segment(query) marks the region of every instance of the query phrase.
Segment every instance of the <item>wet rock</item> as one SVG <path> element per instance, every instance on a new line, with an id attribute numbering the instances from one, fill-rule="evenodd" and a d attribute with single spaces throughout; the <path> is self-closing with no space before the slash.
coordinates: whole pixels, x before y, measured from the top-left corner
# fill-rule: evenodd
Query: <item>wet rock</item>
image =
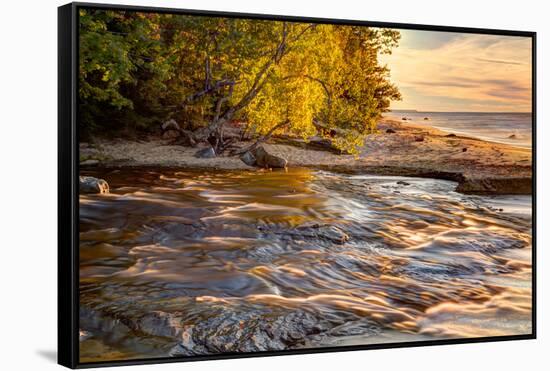
<path id="1" fill-rule="evenodd" d="M 429 118 L 428 117 L 424 117 L 423 121 L 424 120 L 429 120 Z"/>
<path id="2" fill-rule="evenodd" d="M 181 341 L 169 354 L 173 356 L 209 354 L 224 352 L 252 352 L 291 349 L 304 344 L 310 336 L 329 330 L 329 324 L 319 319 L 313 315 L 304 311 L 298 310 L 285 313 L 275 309 L 273 313 L 262 313 L 247 311 L 230 310 L 227 308 L 216 316 L 211 316 L 193 325 L 182 327 Z"/>
<path id="3" fill-rule="evenodd" d="M 316 238 L 328 240 L 335 243 L 339 244 L 343 244 L 349 240 L 349 236 L 339 228 L 335 226 L 328 225 L 310 224 L 299 226 L 294 229 L 294 237 L 298 236 L 310 238 Z"/>
<path id="4" fill-rule="evenodd" d="M 450 134 L 445 135 L 445 137 L 456 137 L 456 134 L 452 133 Z"/>
<path id="5" fill-rule="evenodd" d="M 462 147 L 462 152 L 466 152 L 467 150 L 468 149 L 464 147 L 463 149 Z"/>
<path id="6" fill-rule="evenodd" d="M 85 160 L 81 162 L 80 161 L 80 166 L 95 166 L 99 164 L 100 162 L 99 160 L 93 159 L 87 159 L 89 160 Z"/>
<path id="7" fill-rule="evenodd" d="M 424 136 L 416 136 L 414 139 L 415 142 L 423 142 L 425 140 Z"/>
<path id="8" fill-rule="evenodd" d="M 387 134 L 391 134 L 396 133 L 396 131 L 390 128 L 389 127 L 386 131 Z"/>
<path id="9" fill-rule="evenodd" d="M 347 322 L 330 330 L 329 334 L 333 336 L 352 336 L 363 335 L 367 336 L 372 335 L 379 334 L 381 331 L 380 327 L 371 321 L 365 320 L 360 320 L 358 321 L 353 321 Z"/>
<path id="10" fill-rule="evenodd" d="M 181 318 L 176 317 L 174 314 L 159 311 L 153 312 L 143 316 L 138 319 L 133 327 L 137 328 L 141 331 L 154 336 L 159 336 L 172 338 L 180 337 L 183 331 L 181 322 Z"/>
<path id="11" fill-rule="evenodd" d="M 457 192 L 468 194 L 532 194 L 532 178 L 476 178 L 466 177 L 460 181 L 456 189 Z"/>
<path id="12" fill-rule="evenodd" d="M 411 184 L 405 181 L 400 181 L 402 180 L 396 182 L 398 183 L 395 184 L 401 185 L 408 186 Z"/>
<path id="13" fill-rule="evenodd" d="M 517 138 L 516 134 L 512 134 L 508 136 L 508 139 L 516 139 Z"/>
<path id="14" fill-rule="evenodd" d="M 79 176 L 79 192 L 82 194 L 104 194 L 109 193 L 109 185 L 105 180 L 92 177 L 88 176 Z"/>
<path id="15" fill-rule="evenodd" d="M 104 315 L 98 311 L 81 305 L 79 312 L 79 317 L 80 331 L 94 336 L 94 337 L 103 337 L 115 341 L 124 337 L 130 332 L 130 328 L 119 319 L 112 317 L 108 315 Z"/>
<path id="16" fill-rule="evenodd" d="M 249 151 L 246 152 L 240 156 L 241 161 L 250 166 L 255 166 L 256 162 L 256 159 L 253 154 Z"/>
<path id="17" fill-rule="evenodd" d="M 405 121 L 407 120 L 407 117 L 402 117 L 402 120 Z"/>
<path id="18" fill-rule="evenodd" d="M 276 155 L 269 153 L 264 146 L 260 146 L 255 149 L 252 153 L 256 160 L 256 166 L 268 168 L 286 168 L 288 163 L 286 159 Z"/>
<path id="19" fill-rule="evenodd" d="M 216 156 L 215 150 L 210 146 L 196 152 L 194 156 L 197 158 L 215 158 Z"/>

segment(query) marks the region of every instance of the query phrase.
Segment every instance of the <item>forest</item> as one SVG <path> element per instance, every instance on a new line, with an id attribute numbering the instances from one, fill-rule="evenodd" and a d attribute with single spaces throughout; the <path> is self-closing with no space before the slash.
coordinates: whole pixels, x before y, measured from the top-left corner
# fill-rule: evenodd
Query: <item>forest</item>
<path id="1" fill-rule="evenodd" d="M 357 26 L 198 16 L 123 11 L 81 10 L 79 29 L 79 105 L 81 137 L 103 135 L 131 137 L 143 132 L 155 132 L 163 122 L 173 119 L 199 142 L 213 138 L 221 147 L 225 125 L 234 122 L 243 122 L 248 136 L 262 140 L 278 132 L 306 139 L 314 135 L 330 136 L 335 147 L 352 153 L 362 145 L 365 137 L 376 130 L 376 123 L 382 113 L 389 109 L 390 102 L 401 98 L 398 88 L 389 81 L 389 69 L 378 62 L 380 53 L 389 53 L 398 46 L 400 35 L 397 30 Z"/>

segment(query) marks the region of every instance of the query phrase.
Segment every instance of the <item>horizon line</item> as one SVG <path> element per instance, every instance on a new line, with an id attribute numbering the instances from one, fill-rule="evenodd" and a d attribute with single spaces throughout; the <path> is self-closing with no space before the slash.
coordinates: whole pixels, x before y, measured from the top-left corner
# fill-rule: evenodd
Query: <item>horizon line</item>
<path id="1" fill-rule="evenodd" d="M 384 112 L 384 113 L 395 112 L 405 112 L 426 113 L 506 113 L 513 114 L 511 113 L 531 114 L 534 112 L 530 111 L 437 111 L 435 110 L 431 111 L 427 110 L 405 109 L 397 109 L 395 110 L 389 110 L 388 112 Z"/>

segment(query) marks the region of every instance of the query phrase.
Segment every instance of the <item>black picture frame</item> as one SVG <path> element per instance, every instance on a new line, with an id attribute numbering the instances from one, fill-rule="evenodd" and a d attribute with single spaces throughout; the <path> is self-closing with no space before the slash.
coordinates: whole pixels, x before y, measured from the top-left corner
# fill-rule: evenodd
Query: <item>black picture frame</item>
<path id="1" fill-rule="evenodd" d="M 397 23 L 274 15 L 213 11 L 191 10 L 151 7 L 73 2 L 58 8 L 58 319 L 58 363 L 69 368 L 79 368 L 197 361 L 223 359 L 288 355 L 425 346 L 536 339 L 537 320 L 536 259 L 536 180 L 536 116 L 537 77 L 536 60 L 536 32 Z M 79 238 L 78 232 L 79 204 L 78 176 L 79 172 L 78 149 L 78 12 L 80 8 L 93 9 L 164 13 L 201 16 L 323 23 L 404 29 L 494 35 L 530 37 L 532 44 L 532 202 L 532 333 L 523 335 L 499 336 L 376 344 L 247 353 L 224 353 L 212 355 L 168 358 L 159 358 L 82 363 L 79 362 L 79 290 Z"/>

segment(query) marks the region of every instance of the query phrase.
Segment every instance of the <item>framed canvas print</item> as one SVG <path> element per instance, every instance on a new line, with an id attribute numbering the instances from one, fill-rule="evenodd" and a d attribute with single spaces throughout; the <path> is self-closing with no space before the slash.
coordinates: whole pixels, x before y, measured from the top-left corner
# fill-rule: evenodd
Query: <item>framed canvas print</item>
<path id="1" fill-rule="evenodd" d="M 536 338 L 535 280 L 535 33 L 531 32 L 123 6 L 74 3 L 59 7 L 59 319 L 59 363 L 72 368 L 479 342 Z"/>

